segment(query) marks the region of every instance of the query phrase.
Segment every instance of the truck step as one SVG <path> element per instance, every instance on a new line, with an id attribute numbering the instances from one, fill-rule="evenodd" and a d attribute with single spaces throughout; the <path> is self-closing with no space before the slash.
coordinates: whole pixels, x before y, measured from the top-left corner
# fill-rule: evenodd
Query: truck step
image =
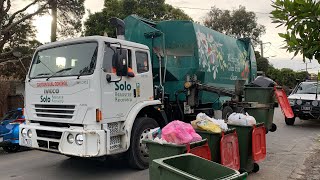
<path id="1" fill-rule="evenodd" d="M 120 136 L 125 135 L 125 132 L 121 131 L 119 132 L 118 132 L 110 134 L 111 137 L 116 136 Z"/>
<path id="2" fill-rule="evenodd" d="M 122 148 L 118 148 L 120 149 L 110 150 L 110 154 L 116 154 L 121 153 L 126 151 L 126 149 Z"/>

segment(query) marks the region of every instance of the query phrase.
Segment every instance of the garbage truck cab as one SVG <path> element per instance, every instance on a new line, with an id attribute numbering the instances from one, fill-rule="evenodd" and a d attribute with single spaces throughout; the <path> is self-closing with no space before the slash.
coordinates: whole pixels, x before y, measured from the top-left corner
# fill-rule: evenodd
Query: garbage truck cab
<path id="1" fill-rule="evenodd" d="M 27 124 L 20 126 L 20 145 L 55 152 L 71 156 L 92 157 L 116 154 L 127 151 L 131 146 L 131 151 L 128 155 L 135 166 L 142 168 L 148 164 L 143 155 L 147 153 L 139 140 L 150 129 L 165 123 L 151 117 L 161 115 L 157 109 L 161 102 L 153 99 L 153 81 L 149 50 L 148 46 L 122 40 L 105 37 L 95 36 L 63 41 L 41 46 L 36 50 L 25 84 L 26 89 L 25 104 Z M 142 152 L 140 156 L 136 156 L 137 152 Z M 129 145 L 136 142 L 135 146 Z"/>

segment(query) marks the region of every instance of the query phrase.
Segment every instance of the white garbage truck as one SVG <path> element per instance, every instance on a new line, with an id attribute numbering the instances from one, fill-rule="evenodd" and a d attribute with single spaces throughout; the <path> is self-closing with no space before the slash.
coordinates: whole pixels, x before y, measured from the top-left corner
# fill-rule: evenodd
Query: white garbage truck
<path id="1" fill-rule="evenodd" d="M 249 81 L 255 74 L 255 61 L 251 44 L 247 41 L 234 39 L 188 21 L 166 21 L 158 24 L 150 22 L 136 16 L 129 16 L 124 22 L 116 18 L 111 21 L 117 28 L 118 39 L 101 36 L 84 37 L 46 44 L 41 46 L 35 51 L 31 65 L 25 81 L 25 111 L 26 123 L 20 126 L 19 145 L 51 152 L 72 156 L 87 158 L 92 157 L 104 157 L 109 155 L 124 154 L 128 157 L 129 164 L 134 168 L 143 169 L 148 167 L 148 149 L 141 141 L 150 129 L 164 126 L 170 121 L 177 119 L 186 121 L 193 120 L 198 112 L 203 112 L 213 116 L 214 108 L 222 94 L 231 95 L 235 80 L 240 79 Z M 211 34 L 222 37 L 218 44 Z M 182 28 L 180 32 L 171 26 Z M 228 42 L 226 46 L 222 47 L 224 42 Z M 215 63 L 212 58 L 217 58 Z M 228 45 L 234 45 L 228 49 Z M 223 61 L 224 56 L 227 60 Z"/>

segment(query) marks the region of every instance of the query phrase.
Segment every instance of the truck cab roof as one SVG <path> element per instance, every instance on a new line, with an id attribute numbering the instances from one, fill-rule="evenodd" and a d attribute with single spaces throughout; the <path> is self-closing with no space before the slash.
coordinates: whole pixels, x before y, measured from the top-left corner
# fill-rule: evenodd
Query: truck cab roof
<path id="1" fill-rule="evenodd" d="M 65 45 L 63 44 L 77 43 L 87 41 L 97 41 L 114 42 L 118 42 L 122 44 L 123 45 L 134 47 L 142 49 L 149 50 L 148 46 L 133 42 L 120 39 L 112 38 L 104 36 L 86 36 L 88 37 L 83 37 L 71 39 L 64 40 L 50 43 L 42 45 L 37 48 L 37 52 L 39 50 L 46 49 L 58 46 Z"/>

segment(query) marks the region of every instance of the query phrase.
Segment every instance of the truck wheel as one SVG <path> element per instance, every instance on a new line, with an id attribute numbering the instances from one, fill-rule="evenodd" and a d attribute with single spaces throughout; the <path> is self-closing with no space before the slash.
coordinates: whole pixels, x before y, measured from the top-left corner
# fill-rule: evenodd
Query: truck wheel
<path id="1" fill-rule="evenodd" d="M 3 150 L 9 153 L 19 152 L 18 151 L 20 150 L 20 146 L 18 145 L 15 145 L 11 146 L 7 146 L 3 147 Z"/>
<path id="2" fill-rule="evenodd" d="M 146 137 L 147 133 L 152 129 L 159 127 L 158 123 L 153 119 L 148 117 L 140 117 L 135 120 L 131 134 L 131 136 L 130 147 L 128 151 L 128 155 L 129 165 L 133 168 L 143 170 L 143 169 L 147 169 L 149 165 L 149 158 L 147 146 L 144 144 L 142 144 L 142 140 Z"/>
<path id="3" fill-rule="evenodd" d="M 295 117 L 291 118 L 286 118 L 285 116 L 285 123 L 288 125 L 294 125 L 295 119 Z"/>

